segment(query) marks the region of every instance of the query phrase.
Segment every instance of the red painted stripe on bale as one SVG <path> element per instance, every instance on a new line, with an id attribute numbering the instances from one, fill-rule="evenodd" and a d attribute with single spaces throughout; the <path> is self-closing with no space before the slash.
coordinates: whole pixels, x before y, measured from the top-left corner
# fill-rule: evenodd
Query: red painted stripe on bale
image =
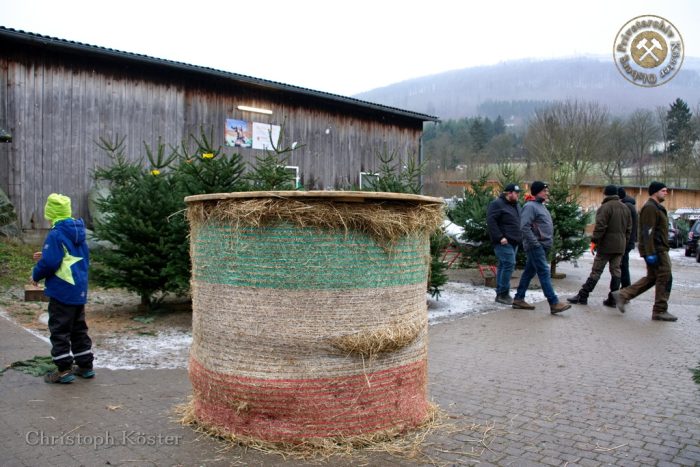
<path id="1" fill-rule="evenodd" d="M 343 377 L 296 380 L 270 380 L 220 374 L 204 368 L 195 358 L 191 358 L 189 371 L 194 391 L 195 414 L 200 422 L 217 426 L 235 434 L 271 441 L 294 441 L 317 437 L 348 436 L 371 433 L 388 429 L 405 429 L 421 424 L 427 415 L 428 404 L 426 399 L 427 361 L 423 360 L 414 363 L 377 372 Z"/>
<path id="2" fill-rule="evenodd" d="M 253 400 L 259 397 L 267 401 L 278 400 L 286 400 L 290 394 L 301 394 L 308 398 L 328 398 L 336 401 L 344 399 L 336 392 L 330 392 L 329 387 L 342 388 L 346 386 L 356 387 L 356 380 L 344 378 L 342 379 L 324 380 L 322 384 L 318 384 L 313 380 L 299 380 L 297 386 L 273 387 L 261 387 L 258 379 L 241 385 L 240 381 L 232 381 L 230 375 L 224 375 L 205 370 L 206 374 L 201 375 L 205 378 L 204 385 L 225 389 L 222 394 L 230 392 L 250 394 Z M 390 389 L 396 387 L 396 372 L 400 373 L 405 378 L 421 378 L 423 369 L 421 366 L 410 367 L 405 366 L 399 367 L 400 371 L 395 370 L 384 370 L 373 374 L 363 375 L 365 385 L 369 385 L 375 390 L 385 388 Z M 357 395 L 353 393 L 347 395 L 346 400 L 353 400 Z M 274 384 L 276 380 L 261 380 Z"/>

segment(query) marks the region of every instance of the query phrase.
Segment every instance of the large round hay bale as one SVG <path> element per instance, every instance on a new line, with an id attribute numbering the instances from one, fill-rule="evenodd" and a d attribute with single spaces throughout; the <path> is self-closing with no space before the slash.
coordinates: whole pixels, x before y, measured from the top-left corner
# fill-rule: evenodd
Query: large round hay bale
<path id="1" fill-rule="evenodd" d="M 404 430 L 424 423 L 427 415 L 427 326 L 426 285 L 429 269 L 429 236 L 443 221 L 442 199 L 401 193 L 325 192 L 257 192 L 199 195 L 186 198 L 191 229 L 193 332 L 189 372 L 193 388 L 194 415 L 198 424 L 244 437 L 274 442 L 300 442 L 314 438 L 347 437 Z"/>

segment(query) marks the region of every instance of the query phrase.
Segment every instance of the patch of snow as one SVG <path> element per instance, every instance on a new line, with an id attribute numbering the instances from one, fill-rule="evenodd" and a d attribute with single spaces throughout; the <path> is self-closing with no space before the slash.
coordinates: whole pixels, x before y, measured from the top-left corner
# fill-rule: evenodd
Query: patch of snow
<path id="1" fill-rule="evenodd" d="M 460 282 L 449 282 L 444 285 L 443 290 L 440 294 L 438 299 L 432 299 L 428 293 L 428 317 L 429 325 L 467 315 L 482 314 L 502 309 L 507 309 L 512 307 L 495 302 L 495 289 L 488 287 L 478 286 Z M 528 290 L 525 298 L 528 303 L 535 303 L 545 300 L 544 294 L 539 290 Z"/>
<path id="2" fill-rule="evenodd" d="M 442 224 L 442 229 L 447 236 L 456 244 L 466 244 L 462 237 L 464 233 L 464 228 L 446 219 Z"/>
<path id="3" fill-rule="evenodd" d="M 192 342 L 191 332 L 177 331 L 160 332 L 155 335 L 125 336 L 110 337 L 103 340 L 95 347 L 95 366 L 114 370 L 123 369 L 186 368 L 189 356 L 189 349 Z"/>

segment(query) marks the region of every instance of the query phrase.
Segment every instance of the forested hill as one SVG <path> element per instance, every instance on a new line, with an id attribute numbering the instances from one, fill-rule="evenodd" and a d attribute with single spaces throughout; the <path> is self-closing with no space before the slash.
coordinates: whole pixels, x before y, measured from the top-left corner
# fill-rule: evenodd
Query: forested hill
<path id="1" fill-rule="evenodd" d="M 658 106 L 667 106 L 679 96 L 693 108 L 700 103 L 700 59 L 686 57 L 682 68 L 676 77 L 668 83 L 654 88 L 645 88 L 633 85 L 620 75 L 611 58 L 602 58 L 578 58 L 545 60 L 541 61 L 527 60 L 504 62 L 496 65 L 462 69 L 409 80 L 358 94 L 353 97 L 394 107 L 435 115 L 442 119 L 452 119 L 475 116 L 494 118 L 501 114 L 507 121 L 510 116 L 525 117 L 535 108 L 556 100 L 574 99 L 597 102 L 606 106 L 614 114 L 624 114 L 639 108 L 653 109 Z"/>

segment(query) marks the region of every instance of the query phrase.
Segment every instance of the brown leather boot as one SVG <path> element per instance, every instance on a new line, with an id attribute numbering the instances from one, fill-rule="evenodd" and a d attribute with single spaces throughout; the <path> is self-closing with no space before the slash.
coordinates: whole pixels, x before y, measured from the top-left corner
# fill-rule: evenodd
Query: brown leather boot
<path id="1" fill-rule="evenodd" d="M 571 308 L 571 304 L 566 304 L 559 302 L 561 303 L 553 304 L 555 305 L 550 305 L 550 310 L 551 314 L 556 314 Z"/>
<path id="2" fill-rule="evenodd" d="M 522 299 L 514 299 L 512 303 L 512 307 L 516 309 L 521 309 L 534 310 L 535 306 L 530 304 L 526 302 Z"/>

